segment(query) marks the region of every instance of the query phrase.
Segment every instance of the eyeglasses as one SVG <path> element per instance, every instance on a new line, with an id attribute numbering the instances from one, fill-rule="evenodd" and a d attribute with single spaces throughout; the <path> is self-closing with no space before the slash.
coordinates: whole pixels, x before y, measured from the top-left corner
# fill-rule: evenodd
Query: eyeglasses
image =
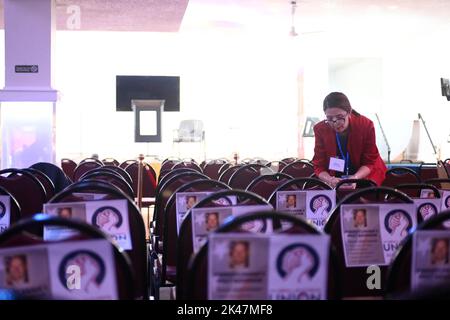
<path id="1" fill-rule="evenodd" d="M 339 115 L 335 117 L 327 117 L 326 121 L 324 122 L 330 125 L 343 125 L 345 122 L 346 118 L 348 114 L 347 112 L 345 115 Z"/>

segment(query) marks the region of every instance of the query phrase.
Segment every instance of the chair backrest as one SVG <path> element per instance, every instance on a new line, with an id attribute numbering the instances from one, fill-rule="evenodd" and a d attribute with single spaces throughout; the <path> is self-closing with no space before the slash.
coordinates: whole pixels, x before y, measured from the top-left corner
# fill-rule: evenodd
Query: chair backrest
<path id="1" fill-rule="evenodd" d="M 337 183 L 336 187 L 335 185 L 336 195 L 337 199 L 340 200 L 352 193 L 356 190 L 369 187 L 376 187 L 377 185 L 376 183 L 371 180 L 365 179 L 344 179 Z M 350 189 L 345 186 L 351 183 L 354 187 L 354 189 Z"/>
<path id="2" fill-rule="evenodd" d="M 203 122 L 200 120 L 184 120 L 180 122 L 180 123 L 178 131 L 177 141 L 186 142 L 196 142 L 203 141 L 204 137 L 204 129 Z"/>
<path id="3" fill-rule="evenodd" d="M 37 213 L 42 212 L 43 205 L 47 200 L 47 196 L 45 188 L 38 178 L 31 173 L 20 169 L 5 169 L 0 171 L 0 186 L 2 186 L 10 192 L 16 199 L 19 203 L 21 208 L 21 218 L 29 217 Z M 9 174 L 8 177 L 4 177 L 5 174 Z"/>
<path id="4" fill-rule="evenodd" d="M 282 168 L 280 172 L 283 173 L 287 174 L 295 178 L 298 178 L 309 177 L 314 174 L 314 166 L 310 163 L 302 160 L 298 160 L 287 164 L 286 166 Z"/>
<path id="5" fill-rule="evenodd" d="M 324 182 L 318 179 L 314 178 L 298 178 L 287 181 L 276 188 L 272 193 L 269 198 L 269 202 L 275 209 L 276 205 L 276 195 L 278 191 L 301 190 L 333 190 L 330 186 Z"/>
<path id="6" fill-rule="evenodd" d="M 430 179 L 439 178 L 438 172 L 437 165 L 436 163 L 421 163 L 419 169 L 419 176 L 422 181 L 425 181 Z"/>
<path id="7" fill-rule="evenodd" d="M 441 237 L 447 240 L 447 249 L 448 251 L 448 243 L 450 236 L 449 224 L 450 220 L 450 210 L 447 210 L 427 220 L 418 226 L 415 232 L 410 234 L 402 243 L 398 249 L 394 259 L 391 263 L 388 270 L 385 294 L 386 298 L 394 299 L 399 298 L 412 298 L 422 291 L 421 298 L 425 299 L 430 298 L 435 292 L 433 290 L 437 289 L 437 292 L 440 292 L 442 288 L 449 288 L 448 278 L 443 277 L 442 283 L 436 287 L 430 283 L 429 288 L 421 288 L 416 291 L 412 286 L 412 281 L 413 249 L 413 237 L 417 236 L 422 231 L 446 231 L 446 236 Z M 416 261 L 422 260 L 423 267 L 428 269 L 427 275 L 431 277 L 434 267 L 430 264 L 426 267 L 427 263 L 425 257 L 417 257 Z M 422 253 L 426 256 L 432 257 L 431 252 L 431 245 L 421 249 Z M 438 296 L 439 299 L 447 299 L 449 293 L 447 289 L 446 296 L 442 295 Z M 420 241 L 426 242 L 427 238 Z M 447 251 L 447 261 L 448 257 L 449 252 Z M 428 282 L 432 279 L 428 277 Z M 428 239 L 430 241 L 433 239 Z"/>
<path id="8" fill-rule="evenodd" d="M 256 178 L 260 176 L 273 173 L 272 169 L 261 164 L 250 164 L 242 166 L 232 173 L 229 179 L 228 185 L 235 189 L 240 189 L 245 190 L 252 181 Z"/>
<path id="9" fill-rule="evenodd" d="M 245 190 L 248 191 L 253 192 L 259 195 L 268 200 L 275 189 L 288 181 L 294 178 L 286 174 L 280 173 L 273 173 L 275 174 L 262 175 L 257 177 L 249 184 Z"/>
<path id="10" fill-rule="evenodd" d="M 110 166 L 118 166 L 120 165 L 119 161 L 115 160 L 117 159 L 111 158 L 106 158 L 102 160 L 101 160 L 104 165 L 107 166 L 107 165 Z"/>
<path id="11" fill-rule="evenodd" d="M 55 192 L 55 187 L 51 179 L 44 173 L 36 169 L 32 168 L 25 168 L 21 170 L 23 170 L 29 172 L 35 176 L 42 184 L 43 185 L 46 192 L 46 201 L 47 201 L 52 197 L 54 196 Z"/>
<path id="12" fill-rule="evenodd" d="M 281 230 L 276 233 L 285 233 L 291 235 L 322 235 L 322 233 L 302 219 L 291 215 L 269 210 L 268 212 L 257 212 L 235 217 L 227 223 L 219 228 L 215 233 L 243 232 L 242 227 L 247 223 L 263 220 L 267 222 L 271 221 L 275 225 L 285 222 L 289 223 L 293 226 L 289 230 L 281 231 Z M 191 260 L 189 266 L 189 276 L 183 284 L 186 288 L 177 288 L 177 298 L 179 294 L 181 299 L 206 300 L 208 297 L 208 260 L 209 240 Z M 337 261 L 332 244 L 330 246 L 328 264 L 326 267 L 327 279 L 327 286 L 326 290 L 328 299 L 340 299 L 341 295 L 340 290 L 340 279 Z M 272 276 L 268 273 L 268 277 Z"/>
<path id="13" fill-rule="evenodd" d="M 200 201 L 191 209 L 186 212 L 185 216 L 180 228 L 177 245 L 177 255 L 176 268 L 177 297 L 182 297 L 187 293 L 182 291 L 187 289 L 187 280 L 189 277 L 189 261 L 194 252 L 192 225 L 192 209 L 196 208 L 217 207 L 229 206 L 229 204 L 216 201 L 228 197 L 236 197 L 237 205 L 268 205 L 267 201 L 255 193 L 239 190 L 227 190 L 223 191 L 219 191 L 212 194 Z"/>
<path id="14" fill-rule="evenodd" d="M 93 172 L 86 174 L 81 177 L 79 181 L 94 180 L 98 180 L 110 183 L 114 185 L 120 189 L 132 199 L 135 197 L 134 192 L 132 188 L 128 182 L 121 176 L 117 173 L 112 171 L 109 172 L 105 171 L 98 172 Z"/>
<path id="15" fill-rule="evenodd" d="M 138 161 L 135 159 L 129 159 L 131 160 L 126 160 L 122 162 L 119 166 L 120 168 L 124 169 L 129 165 L 133 163 L 137 163 Z"/>
<path id="16" fill-rule="evenodd" d="M 95 240 L 102 240 L 107 243 L 113 253 L 113 261 L 115 269 L 114 276 L 117 288 L 119 299 L 128 300 L 134 298 L 133 277 L 130 260 L 127 254 L 117 247 L 117 245 L 111 241 L 109 237 L 99 230 L 85 223 L 74 220 L 70 220 L 39 214 L 31 218 L 26 219 L 16 224 L 0 235 L 0 249 L 27 247 L 42 244 L 49 244 L 56 247 L 61 246 L 61 250 L 65 249 L 63 245 L 68 242 L 76 241 Z M 78 235 L 68 239 L 48 242 L 32 234 L 30 230 L 42 229 L 45 227 L 59 227 L 68 228 L 77 231 Z M 60 274 L 51 273 L 49 267 L 48 272 L 50 277 L 49 281 L 62 281 Z M 94 254 L 94 257 L 98 259 L 102 252 L 97 252 L 91 251 L 86 254 Z M 45 274 L 45 270 L 39 270 L 40 275 Z M 61 299 L 62 297 L 52 297 L 55 299 Z M 61 264 L 65 261 L 63 259 Z M 26 299 L 28 297 L 22 296 Z M 71 297 L 64 297 L 66 299 Z"/>
<path id="17" fill-rule="evenodd" d="M 80 162 L 76 168 L 75 169 L 73 175 L 73 181 L 76 182 L 80 179 L 82 175 L 91 170 L 97 168 L 102 167 L 103 165 L 96 161 L 94 161 L 95 159 L 93 160 L 87 160 L 83 162 Z"/>
<path id="18" fill-rule="evenodd" d="M 148 299 L 148 279 L 147 256 L 147 250 L 145 226 L 142 216 L 133 199 L 129 197 L 121 190 L 117 187 L 106 182 L 100 181 L 80 181 L 75 183 L 53 197 L 48 203 L 73 202 L 79 202 L 84 200 L 74 195 L 74 193 L 94 193 L 107 194 L 105 200 L 122 199 L 126 200 L 128 208 L 128 218 L 130 229 L 132 248 L 131 250 L 125 250 L 128 254 L 132 262 L 133 272 L 135 276 L 134 289 L 135 287 L 135 297 L 141 299 Z"/>
<path id="19" fill-rule="evenodd" d="M 142 179 L 142 193 L 143 197 L 155 197 L 156 191 L 156 174 L 153 168 L 149 164 L 145 163 L 143 164 Z M 135 195 L 137 195 L 138 188 L 139 168 L 139 163 L 133 163 L 125 168 L 125 171 L 128 172 L 132 179 L 133 183 L 132 185 Z"/>
<path id="20" fill-rule="evenodd" d="M 433 185 L 439 189 L 446 190 L 450 190 L 450 178 L 446 179 L 439 178 L 435 179 L 430 179 L 425 181 L 424 183 Z"/>
<path id="21" fill-rule="evenodd" d="M 62 160 L 61 158 L 61 167 L 64 173 L 73 181 L 74 178 L 73 177 L 74 171 L 77 166 L 77 164 L 76 162 L 72 160 L 67 158 L 63 158 Z"/>
<path id="22" fill-rule="evenodd" d="M 125 171 L 126 170 L 118 166 L 106 165 L 102 167 L 94 170 L 100 171 L 103 170 L 111 170 L 121 175 L 132 187 L 133 181 L 129 173 Z"/>
<path id="23" fill-rule="evenodd" d="M 380 265 L 381 290 L 371 290 L 367 287 L 366 283 L 368 276 L 367 271 L 367 267 L 347 267 L 345 259 L 345 254 L 341 228 L 341 221 L 342 217 L 341 210 L 341 205 L 360 204 L 395 204 L 399 205 L 406 204 L 413 204 L 413 200 L 405 194 L 392 188 L 384 187 L 371 187 L 355 191 L 339 202 L 331 213 L 325 226 L 324 231 L 331 236 L 331 241 L 335 246 L 337 254 L 340 273 L 340 277 L 342 281 L 342 288 L 343 296 L 351 298 L 360 297 L 381 297 L 385 288 L 387 267 L 386 265 Z M 375 213 L 367 210 L 367 214 Z M 375 250 L 373 247 L 371 250 Z"/>
<path id="24" fill-rule="evenodd" d="M 424 190 L 431 190 L 433 193 L 434 197 L 439 198 L 440 198 L 440 196 L 439 189 L 435 186 L 431 184 L 423 183 L 412 183 L 410 184 L 401 184 L 396 186 L 396 189 L 408 195 L 409 197 L 414 198 L 420 198 L 421 196 L 421 191 Z"/>
<path id="25" fill-rule="evenodd" d="M 420 183 L 421 179 L 415 171 L 409 168 L 403 167 L 390 168 L 392 169 L 387 170 L 385 179 L 382 184 L 383 186 L 395 188 L 398 184 L 415 183 Z"/>
<path id="26" fill-rule="evenodd" d="M 71 178 L 69 178 L 63 170 L 57 166 L 51 163 L 41 162 L 32 165 L 30 168 L 36 169 L 44 173 L 53 183 L 56 194 L 62 190 L 72 183 Z"/>
<path id="27" fill-rule="evenodd" d="M 238 165 L 230 166 L 221 173 L 219 177 L 219 181 L 229 184 L 229 181 L 234 172 L 238 170 L 238 169 L 244 165 L 241 164 L 236 164 Z"/>
<path id="28" fill-rule="evenodd" d="M 163 284 L 167 279 L 174 283 L 176 280 L 176 260 L 178 232 L 177 227 L 176 195 L 178 192 L 216 192 L 222 190 L 229 190 L 230 188 L 225 184 L 216 180 L 204 179 L 200 179 L 185 184 L 179 187 L 171 196 L 167 202 L 164 211 L 163 249 L 162 254 L 162 274 L 161 276 Z M 167 272 L 168 268 L 170 272 Z"/>
<path id="29" fill-rule="evenodd" d="M 158 198 L 159 191 L 162 185 L 164 185 L 167 180 L 174 176 L 179 174 L 183 172 L 199 172 L 195 170 L 190 168 L 180 168 L 178 169 L 172 170 L 167 172 L 164 176 L 158 180 L 158 182 L 156 190 L 156 195 Z"/>
<path id="30" fill-rule="evenodd" d="M 154 212 L 153 219 L 155 226 L 154 234 L 159 237 L 160 240 L 163 240 L 164 220 L 164 209 L 169 199 L 174 192 L 182 185 L 195 180 L 202 179 L 209 179 L 208 177 L 198 172 L 186 171 L 188 172 L 182 172 L 166 180 L 159 190 L 155 200 L 155 207 Z"/>
<path id="31" fill-rule="evenodd" d="M 233 164 L 229 162 L 228 162 L 226 163 L 225 163 L 219 168 L 218 175 L 219 178 L 217 179 L 219 179 L 223 172 L 229 168 L 229 167 L 233 166 Z"/>
<path id="32" fill-rule="evenodd" d="M 203 173 L 209 177 L 214 180 L 218 180 L 219 178 L 219 172 L 220 168 L 225 164 L 229 162 L 223 159 L 218 159 L 216 160 L 211 160 L 204 163 L 203 167 L 201 166 L 203 170 Z"/>
<path id="33" fill-rule="evenodd" d="M 88 157 L 88 158 L 83 159 L 79 164 L 90 162 L 94 162 L 100 165 L 101 166 L 105 165 L 104 164 L 102 161 L 97 158 L 92 157 Z"/>
<path id="34" fill-rule="evenodd" d="M 8 196 L 10 199 L 10 219 L 9 224 L 10 226 L 14 224 L 21 219 L 21 208 L 19 203 L 11 193 L 5 188 L 1 186 L 0 187 L 0 195 L 3 196 Z M 6 210 L 6 205 L 5 208 Z M 1 234 L 1 229 L 0 232 Z"/>
<path id="35" fill-rule="evenodd" d="M 195 162 L 191 161 L 182 161 L 177 163 L 170 169 L 173 170 L 181 168 L 190 168 L 202 173 L 203 171 L 199 165 Z"/>

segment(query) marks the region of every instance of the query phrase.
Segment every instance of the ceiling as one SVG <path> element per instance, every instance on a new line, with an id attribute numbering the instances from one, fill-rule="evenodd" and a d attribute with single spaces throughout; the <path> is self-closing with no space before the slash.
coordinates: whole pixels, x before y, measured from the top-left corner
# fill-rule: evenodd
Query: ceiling
<path id="1" fill-rule="evenodd" d="M 72 14 L 67 9 L 77 5 L 80 10 L 80 30 L 127 31 L 162 32 L 187 32 L 203 30 L 234 32 L 242 32 L 258 30 L 288 32 L 293 24 L 291 18 L 291 0 L 126 0 L 56 0 L 57 8 L 57 30 L 68 30 L 68 20 Z M 391 22 L 390 27 L 416 27 L 422 20 L 432 21 L 434 26 L 450 26 L 450 0 L 296 0 L 297 5 L 294 24 L 298 33 L 313 33 L 334 30 L 341 28 L 354 28 L 356 23 L 360 25 L 377 23 L 382 27 L 385 22 Z M 4 0 L 0 0 L 0 27 L 3 27 L 3 4 Z"/>

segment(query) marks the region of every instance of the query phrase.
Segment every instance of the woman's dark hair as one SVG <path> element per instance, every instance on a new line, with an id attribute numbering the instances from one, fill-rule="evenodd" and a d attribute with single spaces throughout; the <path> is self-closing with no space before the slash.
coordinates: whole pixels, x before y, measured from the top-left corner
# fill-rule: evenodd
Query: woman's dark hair
<path id="1" fill-rule="evenodd" d="M 340 92 L 332 92 L 326 96 L 323 103 L 323 108 L 324 112 L 329 108 L 339 108 L 349 113 L 350 111 L 355 115 L 359 116 L 360 114 L 352 108 L 350 103 L 349 100 L 346 95 Z"/>

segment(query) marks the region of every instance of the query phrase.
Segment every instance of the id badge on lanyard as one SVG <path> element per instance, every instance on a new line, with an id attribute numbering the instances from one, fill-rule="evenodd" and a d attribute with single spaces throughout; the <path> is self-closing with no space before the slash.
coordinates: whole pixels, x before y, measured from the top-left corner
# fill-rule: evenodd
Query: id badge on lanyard
<path id="1" fill-rule="evenodd" d="M 345 173 L 345 177 L 344 175 L 343 178 L 348 178 L 349 174 L 349 155 L 348 150 L 345 157 L 342 149 L 340 141 L 338 137 L 338 134 L 336 132 L 336 139 L 338 147 L 340 152 L 341 158 L 331 157 L 330 160 L 329 169 L 335 171 L 343 173 Z"/>

